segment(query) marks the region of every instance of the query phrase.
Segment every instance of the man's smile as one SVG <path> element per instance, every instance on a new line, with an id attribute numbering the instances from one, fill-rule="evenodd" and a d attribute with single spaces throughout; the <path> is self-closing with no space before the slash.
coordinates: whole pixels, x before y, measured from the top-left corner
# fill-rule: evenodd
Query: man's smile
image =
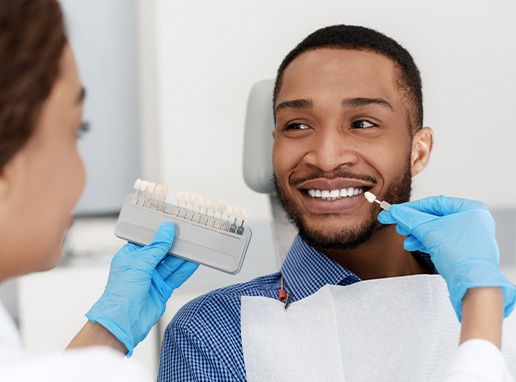
<path id="1" fill-rule="evenodd" d="M 305 181 L 295 187 L 302 196 L 303 203 L 306 209 L 312 213 L 320 214 L 321 213 L 326 214 L 345 213 L 361 204 L 365 199 L 362 197 L 363 193 L 371 189 L 375 185 L 368 181 L 359 179 L 341 178 L 328 179 L 326 178 L 318 178 Z"/>
<path id="2" fill-rule="evenodd" d="M 320 178 L 306 180 L 299 183 L 295 188 L 303 194 L 304 196 L 317 201 L 334 201 L 353 198 L 364 193 L 372 188 L 376 182 L 376 179 L 369 177 L 367 179 L 349 178 L 344 178 L 340 177 L 336 178 Z M 295 184 L 297 182 L 291 182 Z"/>
<path id="3" fill-rule="evenodd" d="M 319 198 L 325 200 L 334 200 L 356 196 L 364 192 L 364 188 L 347 187 L 349 188 L 335 189 L 329 190 L 311 189 L 307 190 L 309 195 L 314 198 Z"/>

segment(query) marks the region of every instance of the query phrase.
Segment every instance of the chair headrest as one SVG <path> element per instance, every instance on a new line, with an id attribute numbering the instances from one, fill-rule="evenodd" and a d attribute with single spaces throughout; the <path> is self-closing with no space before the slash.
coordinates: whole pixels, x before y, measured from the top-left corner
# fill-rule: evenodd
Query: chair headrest
<path id="1" fill-rule="evenodd" d="M 274 186 L 272 182 L 273 171 L 272 162 L 272 155 L 273 139 L 272 134 L 275 127 L 273 115 L 273 94 L 274 80 L 269 79 L 257 82 L 252 88 L 249 95 L 247 106 L 245 122 L 243 160 L 243 173 L 246 184 L 253 190 L 260 193 L 270 193 L 274 192 Z"/>

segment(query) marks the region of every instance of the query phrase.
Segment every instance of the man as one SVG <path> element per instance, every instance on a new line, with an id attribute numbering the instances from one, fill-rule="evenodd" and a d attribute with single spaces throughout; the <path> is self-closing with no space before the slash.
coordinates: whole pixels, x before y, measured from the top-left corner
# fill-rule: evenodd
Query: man
<path id="1" fill-rule="evenodd" d="M 285 288 L 293 302 L 312 295 L 325 285 L 349 285 L 362 280 L 420 274 L 435 274 L 436 270 L 428 255 L 419 251 L 409 252 L 403 248 L 405 237 L 396 233 L 396 225 L 381 225 L 377 219 L 379 210 L 377 205 L 368 203 L 362 193 L 368 191 L 391 203 L 408 202 L 411 192 L 411 178 L 421 172 L 428 164 L 433 142 L 432 129 L 423 126 L 423 113 L 421 83 L 419 72 L 410 54 L 392 39 L 370 29 L 354 26 L 340 25 L 321 29 L 311 34 L 286 56 L 278 71 L 274 93 L 275 126 L 273 155 L 274 183 L 283 207 L 298 229 L 299 234 L 295 239 L 280 272 L 214 291 L 187 304 L 175 317 L 165 332 L 158 380 L 165 381 L 212 380 L 229 381 L 246 381 L 240 327 L 241 296 L 262 296 L 277 299 L 279 290 Z M 399 223 L 395 220 L 386 223 Z"/>

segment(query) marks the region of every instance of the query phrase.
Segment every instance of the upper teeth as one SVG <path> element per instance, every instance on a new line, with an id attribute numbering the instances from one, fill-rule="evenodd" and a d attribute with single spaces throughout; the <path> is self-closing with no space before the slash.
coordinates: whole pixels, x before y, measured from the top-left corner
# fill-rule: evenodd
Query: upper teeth
<path id="1" fill-rule="evenodd" d="M 351 197 L 363 193 L 363 188 L 358 188 L 351 187 L 347 188 L 330 190 L 323 190 L 309 189 L 308 191 L 309 195 L 316 198 L 320 198 L 326 200 L 335 200 L 339 198 L 347 197 Z"/>

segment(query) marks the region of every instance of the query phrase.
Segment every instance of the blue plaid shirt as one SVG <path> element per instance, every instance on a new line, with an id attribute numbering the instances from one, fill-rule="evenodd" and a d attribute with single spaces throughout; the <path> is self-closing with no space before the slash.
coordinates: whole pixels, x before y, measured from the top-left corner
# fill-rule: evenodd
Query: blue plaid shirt
<path id="1" fill-rule="evenodd" d="M 246 381 L 245 367 L 241 342 L 240 321 L 240 305 L 242 296 L 263 296 L 277 299 L 282 274 L 285 288 L 292 296 L 292 301 L 302 299 L 313 294 L 325 285 L 348 285 L 360 281 L 357 276 L 302 241 L 298 236 L 294 241 L 280 272 L 257 278 L 251 281 L 218 289 L 193 300 L 180 309 L 166 329 L 161 352 L 158 378 L 159 382 L 180 381 Z M 432 273 L 437 273 L 428 256 L 419 252 L 413 255 Z"/>

